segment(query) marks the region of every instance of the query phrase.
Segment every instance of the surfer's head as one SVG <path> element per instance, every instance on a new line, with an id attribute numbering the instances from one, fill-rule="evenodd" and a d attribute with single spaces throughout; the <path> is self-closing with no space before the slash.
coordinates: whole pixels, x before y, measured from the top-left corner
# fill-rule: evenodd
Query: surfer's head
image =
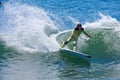
<path id="1" fill-rule="evenodd" d="M 77 24 L 76 28 L 74 29 L 77 30 L 81 30 L 82 28 L 82 24 Z"/>

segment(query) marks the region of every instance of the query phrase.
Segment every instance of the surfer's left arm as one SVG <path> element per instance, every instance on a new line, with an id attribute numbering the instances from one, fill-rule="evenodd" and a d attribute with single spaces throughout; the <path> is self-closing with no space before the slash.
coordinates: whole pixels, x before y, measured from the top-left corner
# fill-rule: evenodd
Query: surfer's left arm
<path id="1" fill-rule="evenodd" d="M 83 30 L 83 33 L 90 38 L 91 38 L 91 36 Z"/>

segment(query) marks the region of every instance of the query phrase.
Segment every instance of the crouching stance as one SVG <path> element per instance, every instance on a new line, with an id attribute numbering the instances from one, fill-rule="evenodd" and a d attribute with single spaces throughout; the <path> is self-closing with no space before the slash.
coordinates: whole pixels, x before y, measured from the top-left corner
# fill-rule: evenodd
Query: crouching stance
<path id="1" fill-rule="evenodd" d="M 77 41 L 79 37 L 82 32 L 90 38 L 92 37 L 88 35 L 84 30 L 84 27 L 83 29 L 81 24 L 77 24 L 77 25 L 73 31 L 72 32 L 70 36 L 67 40 L 67 41 L 62 44 L 61 48 L 64 48 L 66 44 L 67 44 L 72 41 L 74 41 L 73 44 L 73 50 L 76 51 L 76 49 Z"/>

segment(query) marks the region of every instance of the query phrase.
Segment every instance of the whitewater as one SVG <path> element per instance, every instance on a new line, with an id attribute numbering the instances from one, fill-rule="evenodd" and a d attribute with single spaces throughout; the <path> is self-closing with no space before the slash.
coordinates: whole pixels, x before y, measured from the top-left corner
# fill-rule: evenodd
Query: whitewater
<path id="1" fill-rule="evenodd" d="M 29 1 L 23 0 L 25 1 L 19 1 L 11 0 L 9 1 L 5 1 L 2 8 L 1 6 L 0 9 L 0 63 L 0 80 L 81 80 L 79 79 L 85 80 L 89 80 L 87 79 L 93 80 L 97 79 L 98 80 L 118 80 L 120 79 L 119 74 L 120 76 L 120 62 L 120 26 L 119 17 L 115 17 L 115 18 L 109 15 L 106 15 L 102 12 L 94 13 L 94 15 L 91 14 L 83 19 L 81 15 L 76 18 L 76 13 L 72 12 L 71 14 L 70 12 L 75 9 L 80 9 L 76 5 L 65 7 L 66 4 L 71 4 L 78 2 L 76 1 L 67 2 L 64 5 L 59 3 L 62 3 L 62 1 L 33 1 Z M 77 49 L 80 53 L 81 52 L 91 55 L 93 58 L 89 60 L 89 65 L 82 63 L 83 62 L 76 63 L 76 61 L 72 61 L 69 59 L 65 57 L 60 55 L 60 52 L 58 52 L 60 47 L 59 42 L 62 40 L 66 40 L 69 35 L 68 34 L 60 36 L 58 35 L 64 32 L 67 32 L 71 30 L 75 27 L 77 23 L 82 23 L 85 30 L 93 37 L 90 39 L 86 37 L 86 36 L 82 34 L 78 40 Z M 63 9 L 70 8 L 70 10 L 68 9 L 70 11 L 59 12 L 58 13 L 59 9 L 57 10 L 58 5 L 61 5 Z M 91 19 L 90 15 L 95 16 L 93 21 Z M 94 4 L 88 0 L 88 1 L 89 2 L 85 4 Z M 48 4 L 46 5 L 49 7 L 47 7 L 41 4 Z M 104 4 L 108 2 L 106 2 L 99 2 Z M 49 5 L 53 3 L 57 5 Z M 117 3 L 114 0 L 113 3 Z M 99 17 L 96 17 L 97 13 Z M 46 3 L 52 2 L 50 4 Z M 64 0 L 63 0 L 64 3 L 66 2 Z M 96 6 L 93 7 L 97 7 L 97 4 Z M 84 19 L 86 18 L 87 20 Z"/>

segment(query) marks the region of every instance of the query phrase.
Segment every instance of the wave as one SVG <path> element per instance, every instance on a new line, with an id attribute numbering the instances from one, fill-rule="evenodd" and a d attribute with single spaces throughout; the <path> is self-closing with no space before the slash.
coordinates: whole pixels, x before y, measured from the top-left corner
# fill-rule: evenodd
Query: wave
<path id="1" fill-rule="evenodd" d="M 5 40 L 4 42 L 0 37 L 0 53 L 1 55 L 5 53 L 16 52 L 16 50 L 11 47 L 6 46 Z"/>
<path id="2" fill-rule="evenodd" d="M 78 51 L 81 52 L 89 54 L 95 58 L 93 59 L 99 60 L 97 59 L 101 59 L 105 62 L 106 61 L 110 61 L 114 59 L 114 60 L 117 59 L 118 61 L 120 54 L 119 55 L 120 51 L 120 44 L 119 46 L 120 42 L 119 43 L 120 39 L 120 31 L 119 33 L 120 27 L 120 23 L 115 19 L 109 16 L 106 16 L 101 13 L 100 14 L 101 19 L 100 17 L 100 19 L 96 21 L 91 23 L 87 22 L 82 26 L 84 27 L 86 32 L 90 34 L 93 37 L 90 39 L 86 37 L 86 36 L 82 34 L 79 39 L 78 41 L 77 48 Z M 72 30 L 67 30 L 69 31 L 65 31 L 58 34 L 57 39 L 60 44 L 60 39 L 61 38 L 62 40 L 61 41 L 63 41 L 67 40 L 67 39 L 70 34 L 70 31 Z M 71 44 L 68 44 L 68 48 L 71 48 Z"/>
<path id="3" fill-rule="evenodd" d="M 2 35 L 2 38 L 5 42 L 6 40 L 7 45 L 12 47 L 13 46 L 21 50 L 27 50 L 28 48 L 28 51 L 32 50 L 36 50 L 44 52 L 45 51 L 53 51 L 57 49 L 58 47 L 58 45 L 56 41 L 52 35 L 53 34 L 55 34 L 59 30 L 54 24 L 54 23 L 43 9 L 32 6 L 31 6 L 24 4 L 15 3 L 15 4 L 6 3 L 4 7 L 3 15 L 4 17 L 1 21 L 3 22 L 1 23 L 6 23 L 1 26 L 4 27 L 4 35 Z"/>
<path id="4" fill-rule="evenodd" d="M 2 30 L 4 34 L 0 34 L 2 35 L 1 37 L 3 41 L 5 41 L 7 46 L 13 47 L 17 49 L 19 51 L 27 51 L 31 52 L 38 51 L 43 52 L 50 51 L 50 52 L 59 50 L 60 45 L 59 47 L 58 41 L 62 39 L 63 38 L 58 35 L 62 32 L 64 33 L 64 32 L 60 30 L 60 28 L 65 29 L 61 26 L 65 23 L 61 22 L 60 23 L 62 23 L 60 26 L 59 22 L 63 20 L 56 21 L 58 20 L 51 19 L 51 15 L 53 19 L 54 17 L 59 18 L 57 15 L 57 17 L 50 13 L 45 11 L 41 8 L 36 7 L 25 4 L 16 3 L 10 4 L 11 3 L 7 3 L 4 5 L 4 9 L 2 14 L 0 14 L 4 17 L 1 20 L 2 26 Z M 83 35 L 81 35 L 79 40 L 78 43 L 78 51 L 81 51 L 92 55 L 97 57 L 102 56 L 105 54 L 109 55 L 117 53 L 116 54 L 116 56 L 120 52 L 119 48 L 120 48 L 119 44 L 120 34 L 120 27 L 119 29 L 120 23 L 116 19 L 111 17 L 107 15 L 102 15 L 104 14 L 100 13 L 100 19 L 99 19 L 94 22 L 85 22 L 85 24 L 83 24 L 83 26 L 88 33 L 92 36 L 92 39 L 89 39 Z M 73 23 L 75 26 L 80 21 L 69 16 L 68 19 L 70 19 Z M 65 40 L 66 39 L 68 35 L 66 35 L 64 39 Z M 59 37 L 59 39 L 56 40 L 56 36 L 57 38 Z M 68 28 L 70 28 L 66 26 L 66 30 Z M 59 25 L 56 24 L 58 23 Z"/>
<path id="5" fill-rule="evenodd" d="M 102 56 L 105 54 L 109 55 L 107 56 L 111 56 L 114 57 L 112 56 L 113 54 L 116 58 L 119 54 L 120 56 L 119 51 L 120 53 L 119 47 L 120 49 L 119 43 L 120 37 L 119 33 L 120 35 L 119 29 L 120 31 L 120 23 L 115 19 L 109 16 L 106 16 L 100 13 L 100 17 L 102 18 L 97 21 L 93 23 L 86 23 L 84 26 L 87 28 L 89 28 L 89 32 L 93 37 L 87 44 L 85 50 L 84 50 L 85 52 L 94 53 L 94 55 L 98 55 L 103 54 Z"/>

